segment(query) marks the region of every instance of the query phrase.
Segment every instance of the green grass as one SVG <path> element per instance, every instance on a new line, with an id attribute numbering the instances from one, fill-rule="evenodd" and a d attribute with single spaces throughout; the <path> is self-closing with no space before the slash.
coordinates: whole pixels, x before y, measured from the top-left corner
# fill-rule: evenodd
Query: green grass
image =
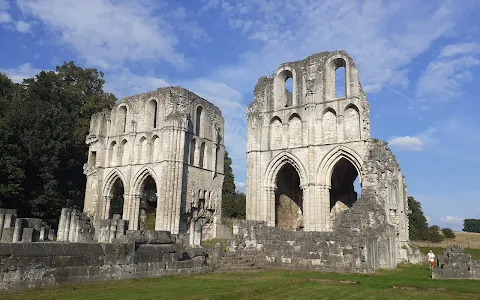
<path id="1" fill-rule="evenodd" d="M 429 278 L 430 273 L 426 265 L 405 265 L 393 270 L 381 270 L 373 275 L 321 273 L 310 271 L 271 270 L 259 272 L 241 273 L 217 273 L 193 276 L 174 276 L 170 277 L 120 281 L 97 284 L 77 285 L 40 289 L 0 295 L 0 299 L 4 300 L 23 299 L 39 299 L 44 300 L 57 299 L 82 300 L 94 299 L 98 300 L 159 299 L 278 299 L 286 300 L 291 299 L 480 299 L 480 282 L 472 280 L 433 280 Z M 405 289 L 393 289 L 393 285 L 403 287 Z M 354 282 L 340 282 L 349 280 Z"/>
<path id="2" fill-rule="evenodd" d="M 426 255 L 429 251 L 431 248 L 436 255 L 437 256 L 444 253 L 445 249 L 446 248 L 440 247 L 419 247 L 421 252 L 422 253 Z M 470 249 L 466 248 L 464 252 L 467 254 L 471 254 L 473 260 L 480 260 L 480 249 Z"/>

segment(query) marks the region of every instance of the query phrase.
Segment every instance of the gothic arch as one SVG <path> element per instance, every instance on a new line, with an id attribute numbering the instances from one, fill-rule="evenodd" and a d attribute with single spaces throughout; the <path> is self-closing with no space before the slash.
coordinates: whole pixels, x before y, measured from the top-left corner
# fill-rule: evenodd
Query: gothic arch
<path id="1" fill-rule="evenodd" d="M 299 104 L 296 96 L 298 83 L 297 76 L 295 69 L 289 66 L 284 66 L 278 69 L 274 81 L 274 102 L 271 108 L 275 110 L 280 109 L 287 107 L 297 106 Z M 292 79 L 292 93 L 287 97 L 285 86 L 286 80 L 290 78 Z M 288 99 L 289 96 L 292 99 Z"/>
<path id="2" fill-rule="evenodd" d="M 285 164 L 289 163 L 294 167 L 300 178 L 300 185 L 303 186 L 307 184 L 307 173 L 305 168 L 298 158 L 292 154 L 288 152 L 281 152 L 271 160 L 266 169 L 264 182 L 264 186 L 268 187 L 272 187 L 272 188 L 276 186 L 276 178 L 278 173 Z"/>
<path id="3" fill-rule="evenodd" d="M 332 174 L 336 164 L 340 159 L 344 158 L 350 162 L 356 168 L 359 178 L 361 184 L 362 180 L 361 175 L 361 170 L 363 162 L 360 156 L 353 150 L 347 147 L 343 146 L 337 146 L 327 153 L 321 162 L 318 168 L 316 177 L 316 181 L 318 185 L 329 187 L 331 184 L 331 180 Z"/>
<path id="4" fill-rule="evenodd" d="M 132 194 L 136 195 L 140 194 L 142 189 L 142 185 L 145 179 L 149 176 L 150 176 L 154 179 L 157 189 L 157 191 L 160 191 L 159 183 L 158 178 L 156 174 L 152 169 L 148 167 L 144 167 L 138 172 L 137 172 L 133 178 L 132 183 Z"/>
<path id="5" fill-rule="evenodd" d="M 124 177 L 120 170 L 116 169 L 114 169 L 106 176 L 104 181 L 104 185 L 102 191 L 102 195 L 107 196 L 111 195 L 111 190 L 113 185 L 117 179 L 121 180 L 124 186 L 125 193 L 127 194 L 128 188 L 127 182 L 126 182 Z"/>

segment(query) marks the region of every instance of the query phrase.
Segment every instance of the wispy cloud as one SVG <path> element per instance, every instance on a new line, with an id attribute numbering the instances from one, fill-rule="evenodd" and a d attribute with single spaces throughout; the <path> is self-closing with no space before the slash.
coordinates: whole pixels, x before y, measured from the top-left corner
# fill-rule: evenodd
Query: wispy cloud
<path id="1" fill-rule="evenodd" d="M 260 49 L 242 54 L 239 64 L 221 68 L 219 72 L 222 78 L 236 80 L 239 74 L 247 74 L 251 77 L 264 75 L 264 73 L 277 67 L 280 63 L 303 58 L 313 53 L 326 50 L 344 49 L 353 56 L 360 70 L 360 75 L 366 91 L 379 91 L 384 84 L 406 86 L 408 83 L 406 66 L 417 56 L 429 49 L 432 43 L 453 27 L 455 22 L 452 12 L 455 8 L 450 0 L 436 7 L 414 1 L 359 1 L 345 0 L 336 2 L 309 0 L 294 2 L 284 0 L 272 1 L 243 0 L 235 1 L 221 0 L 217 1 L 204 1 L 206 10 L 220 10 L 231 28 L 239 31 L 253 43 L 261 45 Z M 248 83 L 250 88 L 256 77 Z"/>
<path id="2" fill-rule="evenodd" d="M 86 0 L 82 1 L 70 0 L 52 0 L 47 2 L 40 0 L 22 0 L 17 2 L 24 13 L 41 21 L 47 30 L 52 32 L 58 42 L 69 47 L 79 54 L 88 64 L 105 69 L 122 67 L 125 62 L 152 61 L 164 61 L 183 68 L 189 64 L 183 53 L 175 49 L 179 42 L 175 32 L 185 28 L 177 28 L 166 20 L 171 17 L 176 20 L 175 24 L 183 24 L 182 19 L 187 16 L 171 10 L 161 3 L 153 1 L 134 1 L 122 0 L 118 1 L 106 0 Z M 195 30 L 195 35 L 200 36 L 203 31 L 199 28 Z"/>
<path id="3" fill-rule="evenodd" d="M 447 101 L 455 99 L 463 95 L 462 87 L 466 82 L 470 82 L 474 79 L 474 74 L 471 69 L 480 65 L 480 59 L 472 56 L 463 56 L 459 57 L 448 55 L 450 56 L 442 56 L 431 62 L 429 64 L 422 74 L 418 84 L 416 93 L 419 100 L 432 102 L 437 101 Z M 453 50 L 448 50 L 451 54 Z M 460 54 L 456 48 L 457 54 Z"/>

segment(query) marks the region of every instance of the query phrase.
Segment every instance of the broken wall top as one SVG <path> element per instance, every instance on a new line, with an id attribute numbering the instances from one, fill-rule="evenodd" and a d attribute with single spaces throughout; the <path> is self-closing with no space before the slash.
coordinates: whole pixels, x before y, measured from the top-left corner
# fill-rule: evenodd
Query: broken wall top
<path id="1" fill-rule="evenodd" d="M 310 103 L 318 103 L 332 101 L 340 99 L 335 96 L 335 72 L 337 68 L 345 67 L 345 98 L 359 98 L 365 100 L 363 104 L 367 110 L 369 109 L 365 94 L 358 77 L 358 70 L 352 58 L 343 50 L 337 51 L 329 51 L 313 54 L 302 60 L 291 62 L 282 63 L 272 77 L 261 77 L 257 82 L 254 92 L 254 101 L 248 106 L 248 114 L 256 114 L 280 109 L 283 105 L 276 105 L 275 102 L 282 101 L 284 96 L 284 90 L 285 82 L 288 78 L 292 78 L 293 82 L 292 99 L 292 106 L 301 106 Z"/>
<path id="2" fill-rule="evenodd" d="M 152 128 L 152 124 L 149 124 L 153 118 L 154 109 L 150 108 L 156 105 L 157 111 L 157 118 L 159 123 L 166 122 L 172 125 L 180 127 L 187 127 L 189 122 L 194 122 L 197 110 L 200 106 L 207 123 L 207 127 L 211 127 L 223 137 L 224 121 L 221 110 L 215 105 L 185 88 L 177 86 L 169 87 L 159 88 L 153 91 L 123 98 L 110 110 L 107 109 L 101 112 L 94 114 L 91 118 L 89 136 L 104 136 L 113 134 L 107 131 L 107 127 L 115 126 L 123 116 L 122 114 L 127 114 L 126 120 L 128 128 L 126 132 L 136 131 L 140 132 L 145 131 L 149 131 L 145 128 Z M 87 135 L 87 144 L 89 138 Z"/>

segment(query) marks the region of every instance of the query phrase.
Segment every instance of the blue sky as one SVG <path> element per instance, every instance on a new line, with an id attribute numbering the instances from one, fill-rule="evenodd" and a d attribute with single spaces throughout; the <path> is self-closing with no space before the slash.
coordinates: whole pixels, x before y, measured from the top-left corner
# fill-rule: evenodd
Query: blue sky
<path id="1" fill-rule="evenodd" d="M 301 59 L 316 52 L 343 49 L 353 57 L 358 67 L 361 81 L 371 105 L 371 136 L 389 141 L 406 177 L 409 193 L 421 202 L 430 223 L 461 230 L 463 218 L 480 218 L 480 155 L 480 135 L 479 108 L 480 80 L 480 2 L 473 0 L 450 1 L 304 0 L 293 1 L 281 0 L 137 0 L 0 0 L 0 69 L 16 81 L 35 75 L 41 69 L 52 69 L 63 62 L 72 60 L 80 66 L 97 68 L 105 73 L 107 88 L 119 98 L 169 85 L 182 85 L 221 107 L 226 121 L 225 143 L 234 163 L 234 171 L 239 189 L 244 190 L 245 172 L 246 130 L 245 111 L 252 98 L 254 85 L 260 76 L 269 75 L 283 62 Z"/>

